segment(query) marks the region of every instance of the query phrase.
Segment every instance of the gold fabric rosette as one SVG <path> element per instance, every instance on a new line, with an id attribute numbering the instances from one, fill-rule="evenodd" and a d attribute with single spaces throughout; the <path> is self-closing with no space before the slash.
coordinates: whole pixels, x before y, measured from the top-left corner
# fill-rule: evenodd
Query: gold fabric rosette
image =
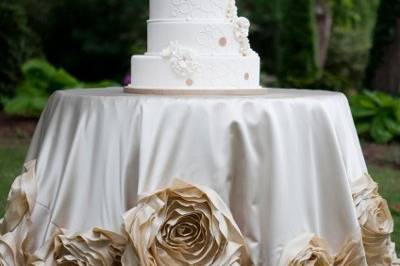
<path id="1" fill-rule="evenodd" d="M 124 253 L 123 262 L 127 262 L 131 259 L 129 254 L 136 253 L 142 266 L 159 265 L 213 265 L 217 266 L 226 265 L 252 265 L 243 237 L 228 208 L 214 191 L 206 187 L 190 185 L 181 181 L 175 181 L 171 187 L 157 192 L 140 200 L 137 206 L 125 214 L 124 218 L 126 231 L 133 245 Z"/>
<path id="2" fill-rule="evenodd" d="M 329 252 L 328 245 L 320 238 L 312 234 L 304 234 L 291 241 L 285 246 L 283 251 L 279 262 L 279 266 L 313 266 L 311 265 L 320 266 L 328 266 L 333 265 L 333 258 Z"/>
<path id="3" fill-rule="evenodd" d="M 24 165 L 24 172 L 19 176 L 15 180 L 8 195 L 7 206 L 4 218 L 0 222 L 0 265 L 14 266 L 15 265 L 24 265 L 29 242 L 29 229 L 31 224 L 30 215 L 34 207 L 36 200 L 36 186 L 35 169 L 36 161 L 30 161 Z"/>
<path id="4" fill-rule="evenodd" d="M 368 265 L 400 265 L 400 262 L 395 253 L 394 246 L 390 238 L 394 225 L 392 217 L 386 201 L 378 194 L 378 186 L 367 173 L 361 178 L 356 180 L 352 185 L 352 189 L 353 197 L 357 212 L 358 220 L 361 227 L 363 239 L 363 243 L 367 259 Z"/>
<path id="5" fill-rule="evenodd" d="M 350 239 L 345 242 L 339 251 L 336 256 L 332 255 L 328 245 L 323 239 L 313 234 L 303 234 L 289 242 L 284 248 L 279 262 L 279 266 L 362 266 L 366 266 L 365 255 L 363 250 L 361 241 L 356 238 Z"/>
<path id="6" fill-rule="evenodd" d="M 37 266 L 66 265 L 91 265 L 102 266 L 121 265 L 121 256 L 125 249 L 127 241 L 125 237 L 109 231 L 103 230 L 95 227 L 93 230 L 84 234 L 73 234 L 61 229 L 56 232 L 53 238 L 48 242 L 32 256 L 28 259 L 28 265 Z"/>
<path id="7" fill-rule="evenodd" d="M 355 235 L 354 237 L 347 240 L 341 248 L 337 254 L 334 259 L 334 266 L 366 266 L 366 258 L 361 239 L 360 238 L 358 234 L 357 238 Z"/>

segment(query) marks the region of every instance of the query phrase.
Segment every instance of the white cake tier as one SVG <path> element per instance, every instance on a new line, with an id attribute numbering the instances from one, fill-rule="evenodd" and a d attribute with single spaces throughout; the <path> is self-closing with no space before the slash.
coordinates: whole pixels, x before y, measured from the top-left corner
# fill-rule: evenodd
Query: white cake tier
<path id="1" fill-rule="evenodd" d="M 148 89 L 153 90 L 162 89 L 169 90 L 167 89 L 204 90 L 257 89 L 259 88 L 260 62 L 259 56 L 255 54 L 247 57 L 239 56 L 199 56 L 198 61 L 198 67 L 196 71 L 187 76 L 183 76 L 176 73 L 171 65 L 171 61 L 160 56 L 141 55 L 132 57 L 132 80 L 131 87 L 137 89 Z"/>
<path id="2" fill-rule="evenodd" d="M 182 18 L 225 18 L 226 12 L 228 6 L 229 0 L 150 0 L 150 19 L 159 19 Z"/>
<path id="3" fill-rule="evenodd" d="M 234 29 L 232 24 L 223 20 L 211 22 L 206 20 L 185 22 L 170 21 L 148 21 L 148 34 L 147 51 L 149 55 L 160 54 L 165 48 L 169 46 L 172 41 L 178 41 L 182 46 L 189 47 L 200 54 L 211 55 L 219 54 L 228 55 L 239 55 L 241 46 L 234 34 Z"/>

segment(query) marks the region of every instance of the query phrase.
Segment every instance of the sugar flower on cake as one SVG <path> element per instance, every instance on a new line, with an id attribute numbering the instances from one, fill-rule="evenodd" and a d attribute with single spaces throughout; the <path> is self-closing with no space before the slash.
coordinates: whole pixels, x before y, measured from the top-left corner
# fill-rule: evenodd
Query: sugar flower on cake
<path id="1" fill-rule="evenodd" d="M 238 16 L 238 12 L 235 0 L 229 0 L 226 11 L 226 17 L 231 23 L 235 23 Z"/>
<path id="2" fill-rule="evenodd" d="M 184 47 L 176 41 L 172 41 L 169 46 L 162 51 L 162 57 L 169 60 L 172 70 L 178 75 L 182 77 L 189 77 L 197 71 L 199 67 L 198 56 L 196 52 L 190 48 Z"/>
<path id="3" fill-rule="evenodd" d="M 289 242 L 284 248 L 279 262 L 279 266 L 329 266 L 333 265 L 334 259 L 329 252 L 328 246 L 326 242 L 318 237 L 312 234 L 304 234 Z"/>
<path id="4" fill-rule="evenodd" d="M 207 187 L 191 185 L 181 181 L 175 181 L 172 186 L 157 192 L 140 200 L 137 206 L 124 215 L 126 233 L 130 236 L 131 246 L 124 255 L 123 260 L 127 254 L 136 254 L 142 266 L 159 265 L 251 265 L 251 263 L 244 239 L 229 210 L 217 193 Z"/>
<path id="5" fill-rule="evenodd" d="M 235 27 L 235 35 L 238 40 L 248 39 L 246 38 L 249 36 L 250 22 L 247 18 L 243 17 L 239 17 L 236 22 Z"/>
<path id="6" fill-rule="evenodd" d="M 353 197 L 357 212 L 359 223 L 361 227 L 363 238 L 363 242 L 368 264 L 371 265 L 400 265 L 400 261 L 397 257 L 394 251 L 394 243 L 391 241 L 390 236 L 393 231 L 394 223 L 386 201 L 378 194 L 378 186 L 367 173 L 364 176 L 356 180 L 352 185 L 352 189 Z"/>
<path id="7" fill-rule="evenodd" d="M 226 17 L 228 20 L 233 26 L 234 30 L 234 34 L 236 38 L 240 45 L 240 52 L 243 56 L 247 56 L 251 54 L 252 52 L 250 45 L 250 43 L 248 39 L 250 26 L 250 22 L 247 18 L 243 17 L 238 17 L 237 13 L 237 9 L 236 5 L 235 0 L 230 0 L 228 4 L 226 13 Z"/>

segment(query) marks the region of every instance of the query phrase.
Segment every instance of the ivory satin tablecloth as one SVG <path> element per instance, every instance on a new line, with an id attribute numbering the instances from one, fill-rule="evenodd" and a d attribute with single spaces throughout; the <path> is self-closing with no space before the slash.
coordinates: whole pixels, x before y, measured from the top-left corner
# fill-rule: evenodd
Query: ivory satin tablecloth
<path id="1" fill-rule="evenodd" d="M 27 156 L 26 161 L 36 159 L 37 199 L 32 214 L 32 236 L 31 251 L 41 247 L 59 227 L 75 232 L 84 232 L 96 226 L 115 232 L 121 232 L 122 214 L 133 207 L 141 197 L 169 185 L 175 177 L 194 184 L 205 185 L 216 191 L 229 207 L 245 238 L 253 261 L 257 265 L 276 265 L 287 243 L 302 234 L 312 233 L 324 238 L 334 253 L 338 251 L 345 240 L 351 237 L 361 237 L 360 228 L 352 196 L 351 183 L 364 175 L 367 171 L 346 97 L 339 93 L 318 91 L 271 89 L 266 96 L 152 96 L 124 94 L 122 88 L 59 91 L 52 96 L 40 120 Z"/>

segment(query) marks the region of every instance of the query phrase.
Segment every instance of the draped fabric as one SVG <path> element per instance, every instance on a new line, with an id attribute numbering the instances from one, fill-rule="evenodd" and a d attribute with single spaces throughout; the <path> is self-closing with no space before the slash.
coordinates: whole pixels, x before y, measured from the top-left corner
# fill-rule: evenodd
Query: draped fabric
<path id="1" fill-rule="evenodd" d="M 11 259 L 17 260 L 24 259 L 41 264 L 49 256 L 61 260 L 84 264 L 89 258 L 79 256 L 81 250 L 91 258 L 107 261 L 120 257 L 122 248 L 133 257 L 139 253 L 123 247 L 122 238 L 132 243 L 132 237 L 126 235 L 125 223 L 131 221 L 127 215 L 143 198 L 171 185 L 174 178 L 213 190 L 230 211 L 255 265 L 278 265 L 287 244 L 305 234 L 310 234 L 326 243 L 328 261 L 348 261 L 352 259 L 348 254 L 360 254 L 356 247 L 362 237 L 359 208 L 352 187 L 367 171 L 347 101 L 342 94 L 330 92 L 271 89 L 266 96 L 174 96 L 168 97 L 123 94 L 121 87 L 98 90 L 77 90 L 57 92 L 51 97 L 37 128 L 26 161 L 36 160 L 35 183 L 35 205 L 31 211 L 28 195 L 23 204 L 25 213 L 14 230 L 22 231 L 5 247 L 18 246 L 25 252 Z M 101 238 L 99 251 L 90 247 Z M 11 230 L 15 225 L 12 221 L 5 226 Z"/>

